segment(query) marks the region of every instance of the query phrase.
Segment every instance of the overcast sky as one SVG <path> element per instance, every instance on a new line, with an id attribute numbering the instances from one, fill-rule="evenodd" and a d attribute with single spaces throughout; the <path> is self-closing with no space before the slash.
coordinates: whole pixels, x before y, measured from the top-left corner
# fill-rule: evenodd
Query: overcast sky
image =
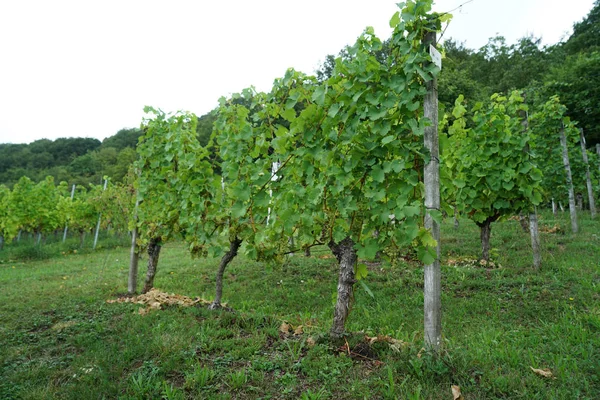
<path id="1" fill-rule="evenodd" d="M 373 26 L 378 36 L 385 39 L 390 35 L 389 19 L 397 9 L 397 0 L 225 0 L 217 1 L 195 0 L 106 0 L 100 1 L 66 0 L 17 0 L 0 2 L 0 143 L 27 143 L 41 138 L 76 137 L 95 137 L 99 139 L 114 135 L 120 128 L 139 127 L 146 104 L 168 111 L 186 110 L 202 115 L 216 106 L 219 98 L 253 85 L 260 91 L 269 91 L 274 78 L 282 76 L 288 66 L 312 74 L 327 54 L 336 54 L 345 44 L 352 44 L 366 26 Z M 454 18 L 444 36 L 465 42 L 467 47 L 480 48 L 489 38 L 498 34 L 505 36 L 509 45 L 529 33 L 542 38 L 544 44 L 556 43 L 570 33 L 573 23 L 582 20 L 592 8 L 593 0 L 570 0 L 567 5 L 561 0 L 473 0 L 453 12 Z M 448 11 L 469 0 L 436 0 L 436 11 Z"/>

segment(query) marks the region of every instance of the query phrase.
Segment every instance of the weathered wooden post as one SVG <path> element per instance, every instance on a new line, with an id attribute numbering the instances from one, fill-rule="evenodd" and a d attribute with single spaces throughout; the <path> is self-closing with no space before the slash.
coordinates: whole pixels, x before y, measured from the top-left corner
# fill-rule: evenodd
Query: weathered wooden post
<path id="1" fill-rule="evenodd" d="M 132 295 L 136 293 L 137 289 L 138 268 L 139 256 L 139 252 L 137 246 L 137 238 L 138 234 L 137 225 L 137 211 L 139 204 L 139 199 L 137 199 L 137 192 L 136 194 L 136 200 L 133 217 L 133 221 L 134 225 L 131 235 L 130 264 L 128 279 L 128 294 Z"/>
<path id="2" fill-rule="evenodd" d="M 589 207 L 591 215 L 591 219 L 596 217 L 596 212 L 595 201 L 593 192 L 593 188 L 591 180 L 589 164 L 588 158 L 585 138 L 584 133 L 582 128 L 580 128 L 580 141 L 582 152 L 583 161 L 585 165 L 586 169 L 586 183 L 588 195 Z"/>
<path id="3" fill-rule="evenodd" d="M 542 260 L 540 248 L 539 231 L 538 227 L 537 210 L 535 206 L 533 206 L 533 210 L 529 214 L 528 218 L 529 230 L 531 238 L 533 259 L 533 265 L 534 269 L 538 270 L 540 268 Z M 521 110 L 522 125 L 525 131 L 529 130 L 528 123 L 528 116 L 526 110 Z M 523 223 L 523 229 L 526 230 L 527 228 L 527 221 L 524 221 L 524 216 L 520 215 L 521 220 Z M 529 143 L 524 150 L 529 152 Z"/>
<path id="4" fill-rule="evenodd" d="M 280 166 L 281 168 L 281 162 L 277 161 L 272 163 L 272 170 L 271 181 L 276 181 L 278 180 L 277 171 L 278 173 Z M 268 213 L 266 223 L 268 227 L 270 222 L 271 216 L 271 206 L 269 205 L 268 209 Z M 269 193 L 270 199 L 272 199 L 272 189 L 269 189 Z M 270 201 L 269 203 L 271 203 L 271 200 Z"/>
<path id="5" fill-rule="evenodd" d="M 93 249 L 95 249 L 97 244 L 99 231 L 100 228 L 101 218 L 102 213 L 100 212 L 99 214 L 95 232 L 94 240 L 93 245 Z M 105 177 L 103 190 L 106 190 L 107 186 L 107 177 L 106 179 Z"/>
<path id="6" fill-rule="evenodd" d="M 564 123 L 560 130 L 560 142 L 562 147 L 563 163 L 565 168 L 566 176 L 566 180 L 567 186 L 569 193 L 569 205 L 572 230 L 573 233 L 577 233 L 578 231 L 577 210 L 576 212 L 575 196 L 573 187 L 571 169 L 569 159 L 567 143 L 564 127 Z"/>
<path id="7" fill-rule="evenodd" d="M 436 257 L 433 263 L 424 265 L 424 325 L 425 347 L 437 353 L 440 349 L 441 343 L 441 280 L 440 257 L 440 226 L 431 216 L 430 211 L 440 211 L 439 149 L 438 126 L 438 102 L 437 81 L 435 77 L 426 83 L 427 92 L 424 99 L 424 116 L 431 122 L 424 132 L 424 144 L 430 154 L 429 162 L 424 166 L 425 204 L 425 217 L 424 224 L 426 229 L 430 230 L 433 238 L 437 242 Z M 441 56 L 435 48 L 436 40 L 436 32 L 427 32 L 422 40 L 428 48 L 433 61 L 441 68 Z"/>
<path id="8" fill-rule="evenodd" d="M 537 211 L 534 206 L 534 210 L 529 216 L 529 226 L 530 230 L 532 247 L 533 255 L 533 265 L 536 270 L 540 268 L 542 261 L 540 247 L 539 232 L 538 228 Z"/>
<path id="9" fill-rule="evenodd" d="M 598 168 L 600 172 L 600 144 L 596 144 L 596 151 L 598 158 Z"/>
<path id="10" fill-rule="evenodd" d="M 64 243 L 66 240 L 68 229 L 68 221 L 67 223 L 66 221 L 63 235 L 63 239 L 62 242 Z M 71 197 L 70 195 L 71 201 L 72 201 L 74 197 L 75 188 L 75 184 L 72 185 Z"/>

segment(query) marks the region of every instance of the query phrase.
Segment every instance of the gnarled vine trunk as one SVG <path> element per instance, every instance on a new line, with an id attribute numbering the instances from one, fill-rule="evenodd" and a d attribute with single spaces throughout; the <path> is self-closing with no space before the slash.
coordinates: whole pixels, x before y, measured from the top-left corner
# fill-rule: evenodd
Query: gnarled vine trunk
<path id="1" fill-rule="evenodd" d="M 480 227 L 480 234 L 482 249 L 482 259 L 488 262 L 489 260 L 490 245 L 491 229 L 491 223 L 497 220 L 500 217 L 497 215 L 486 218 L 483 222 L 479 222 L 475 223 Z"/>
<path id="2" fill-rule="evenodd" d="M 454 216 L 453 214 L 454 222 L 454 229 L 457 230 L 459 229 L 460 225 L 459 219 L 458 216 L 458 210 L 456 206 L 454 208 Z"/>
<path id="3" fill-rule="evenodd" d="M 527 216 L 521 213 L 520 213 L 518 217 L 519 217 L 519 222 L 524 233 L 525 231 L 525 233 L 529 232 L 529 229 L 530 223 Z"/>
<path id="4" fill-rule="evenodd" d="M 156 274 L 160 251 L 161 250 L 160 239 L 151 239 L 148 245 L 147 251 L 148 255 L 148 268 L 144 286 L 142 293 L 146 293 L 152 289 L 155 275 Z"/>
<path id="5" fill-rule="evenodd" d="M 80 240 L 79 247 L 82 248 L 84 247 L 85 240 L 85 236 L 86 234 L 85 230 L 80 230 Z"/>
<path id="6" fill-rule="evenodd" d="M 479 226 L 481 230 L 480 235 L 482 247 L 482 260 L 489 261 L 490 240 L 491 232 L 491 223 L 488 222 Z"/>
<path id="7" fill-rule="evenodd" d="M 337 244 L 333 241 L 329 242 L 328 246 L 338 261 L 339 263 L 339 273 L 337 291 L 337 299 L 334 312 L 333 324 L 330 333 L 332 338 L 339 338 L 344 334 L 345 328 L 345 323 L 348 316 L 353 296 L 353 286 L 355 282 L 355 265 L 357 261 L 357 256 L 353 240 L 348 237 Z"/>
<path id="8" fill-rule="evenodd" d="M 224 272 L 227 266 L 237 255 L 242 242 L 242 240 L 236 237 L 233 241 L 230 242 L 230 248 L 228 252 L 223 256 L 220 262 L 216 277 L 216 289 L 215 298 L 213 302 L 209 307 L 209 309 L 217 309 L 221 308 L 221 303 L 223 282 L 223 278 Z"/>

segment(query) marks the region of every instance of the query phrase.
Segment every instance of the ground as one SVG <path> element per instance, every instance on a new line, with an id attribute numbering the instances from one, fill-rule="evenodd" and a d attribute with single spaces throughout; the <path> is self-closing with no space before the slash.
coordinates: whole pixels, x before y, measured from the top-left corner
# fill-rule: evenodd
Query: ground
<path id="1" fill-rule="evenodd" d="M 453 399 L 452 385 L 459 386 L 464 399 L 600 399 L 600 222 L 591 220 L 588 213 L 580 216 L 581 232 L 576 235 L 569 233 L 568 215 L 541 215 L 543 262 L 541 271 L 532 270 L 529 237 L 514 219 L 492 225 L 492 265 L 479 264 L 479 234 L 473 222 L 462 219 L 460 229 L 453 230 L 451 218 L 442 226 L 443 318 L 444 351 L 437 357 L 423 351 L 423 270 L 407 253 L 396 263 L 369 263 L 366 283 L 374 297 L 357 284 L 354 302 L 347 325 L 349 336 L 336 344 L 328 339 L 337 280 L 335 260 L 324 247 L 308 258 L 300 254 L 288 258 L 284 265 L 261 264 L 238 256 L 224 276 L 224 300 L 231 310 L 210 311 L 202 301 L 190 306 L 107 303 L 123 295 L 127 287 L 128 249 L 123 247 L 75 254 L 71 251 L 44 260 L 22 261 L 0 257 L 0 399 L 99 399 L 202 398 L 233 399 Z M 161 255 L 155 286 L 163 292 L 210 300 L 213 295 L 217 260 L 190 259 L 181 242 L 168 244 Z"/>

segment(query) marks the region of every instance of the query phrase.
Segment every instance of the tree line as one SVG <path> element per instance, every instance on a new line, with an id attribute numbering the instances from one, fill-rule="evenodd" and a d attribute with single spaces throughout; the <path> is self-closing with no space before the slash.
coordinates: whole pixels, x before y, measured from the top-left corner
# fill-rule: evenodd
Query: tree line
<path id="1" fill-rule="evenodd" d="M 557 94 L 566 108 L 567 115 L 585 130 L 588 148 L 600 143 L 600 111 L 597 106 L 600 102 L 600 37 L 597 33 L 600 28 L 600 1 L 597 0 L 589 14 L 581 21 L 574 25 L 573 32 L 567 40 L 550 46 L 541 46 L 541 38 L 528 36 L 511 45 L 501 36 L 490 38 L 487 44 L 479 49 L 470 49 L 450 38 L 444 42 L 444 66 L 439 76 L 439 99 L 441 112 L 453 109 L 455 99 L 462 94 L 470 102 L 484 101 L 495 93 L 507 93 L 513 90 L 525 90 L 525 102 L 531 105 Z M 43 139 L 27 144 L 0 144 L 0 183 L 12 187 L 21 176 L 27 176 L 37 183 L 49 175 L 53 176 L 56 182 L 66 181 L 72 184 L 86 185 L 90 183 L 100 184 L 103 176 L 108 175 L 116 182 L 120 182 L 135 159 L 135 146 L 142 132 L 136 128 L 122 130 L 101 142 L 91 138 L 62 138 L 54 141 Z M 208 143 L 215 119 L 214 110 L 198 118 L 197 138 L 204 145 Z M 315 75 L 321 82 L 332 74 L 337 56 L 327 55 Z M 385 40 L 381 49 L 377 51 L 376 57 L 381 60 L 390 50 Z M 348 56 L 348 49 L 343 48 L 338 56 L 342 58 Z"/>

